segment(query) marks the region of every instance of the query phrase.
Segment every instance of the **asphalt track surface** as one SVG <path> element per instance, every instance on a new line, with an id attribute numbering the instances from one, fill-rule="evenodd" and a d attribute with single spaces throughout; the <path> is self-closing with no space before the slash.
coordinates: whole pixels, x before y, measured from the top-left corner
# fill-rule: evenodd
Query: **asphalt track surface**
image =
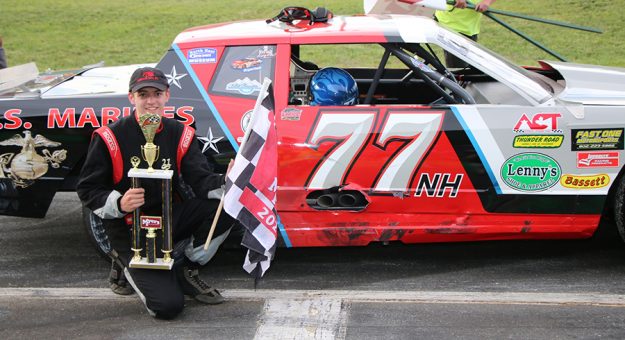
<path id="1" fill-rule="evenodd" d="M 594 240 L 486 242 L 413 245 L 393 244 L 354 248 L 279 249 L 272 267 L 255 290 L 251 279 L 241 268 L 244 251 L 236 248 L 224 249 L 200 272 L 204 279 L 222 290 L 228 302 L 217 306 L 207 306 L 187 299 L 185 311 L 174 321 L 159 321 L 150 317 L 136 296 L 124 297 L 114 295 L 107 287 L 108 264 L 95 254 L 82 231 L 79 203 L 74 193 L 57 194 L 47 217 L 43 220 L 0 217 L 0 339 L 78 338 L 89 339 L 445 339 L 453 338 L 468 339 L 621 339 L 625 338 L 625 246 L 615 241 L 616 235 L 610 231 Z"/>

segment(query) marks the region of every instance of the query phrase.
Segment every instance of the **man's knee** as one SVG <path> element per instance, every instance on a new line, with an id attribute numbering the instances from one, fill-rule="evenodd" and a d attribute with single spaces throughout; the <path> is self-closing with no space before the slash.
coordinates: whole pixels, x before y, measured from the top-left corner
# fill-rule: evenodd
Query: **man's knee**
<path id="1" fill-rule="evenodd" d="M 184 295 L 180 294 L 169 294 L 156 304 L 152 307 L 148 307 L 155 313 L 155 317 L 159 319 L 172 319 L 181 313 L 184 308 Z"/>

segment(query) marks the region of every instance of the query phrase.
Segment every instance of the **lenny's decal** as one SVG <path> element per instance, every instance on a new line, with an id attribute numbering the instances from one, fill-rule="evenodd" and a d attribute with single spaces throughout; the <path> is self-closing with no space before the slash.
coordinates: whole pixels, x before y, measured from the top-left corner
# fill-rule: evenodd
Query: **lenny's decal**
<path id="1" fill-rule="evenodd" d="M 501 169 L 501 177 L 508 186 L 516 190 L 529 192 L 545 190 L 555 185 L 559 180 L 561 173 L 560 165 L 552 158 L 546 155 L 535 153 L 524 153 L 513 156 L 505 161 Z"/>

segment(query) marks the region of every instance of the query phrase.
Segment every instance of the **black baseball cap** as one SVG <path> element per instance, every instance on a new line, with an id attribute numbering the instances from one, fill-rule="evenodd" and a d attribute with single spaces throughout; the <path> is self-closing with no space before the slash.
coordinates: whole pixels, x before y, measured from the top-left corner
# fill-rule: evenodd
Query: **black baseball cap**
<path id="1" fill-rule="evenodd" d="M 149 67 L 143 67 L 135 70 L 130 79 L 129 88 L 129 92 L 135 92 L 142 88 L 147 87 L 153 87 L 163 91 L 169 88 L 169 84 L 167 79 L 163 72 L 157 68 Z"/>

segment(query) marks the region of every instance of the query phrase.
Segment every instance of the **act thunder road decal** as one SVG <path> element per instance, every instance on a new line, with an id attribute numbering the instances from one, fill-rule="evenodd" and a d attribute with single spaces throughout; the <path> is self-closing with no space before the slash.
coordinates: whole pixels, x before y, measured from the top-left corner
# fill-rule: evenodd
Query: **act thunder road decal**
<path id="1" fill-rule="evenodd" d="M 615 129 L 571 129 L 571 136 L 572 138 L 571 143 L 572 151 L 604 150 L 624 150 L 623 128 L 617 128 Z"/>
<path id="2" fill-rule="evenodd" d="M 505 161 L 501 169 L 501 176 L 505 184 L 514 189 L 521 191 L 532 192 L 545 190 L 557 184 L 561 174 L 561 169 L 559 164 L 552 158 L 546 155 L 537 153 L 524 153 L 513 156 Z"/>
<path id="3" fill-rule="evenodd" d="M 513 148 L 558 148 L 561 146 L 564 139 L 564 135 L 520 135 L 514 137 Z"/>

